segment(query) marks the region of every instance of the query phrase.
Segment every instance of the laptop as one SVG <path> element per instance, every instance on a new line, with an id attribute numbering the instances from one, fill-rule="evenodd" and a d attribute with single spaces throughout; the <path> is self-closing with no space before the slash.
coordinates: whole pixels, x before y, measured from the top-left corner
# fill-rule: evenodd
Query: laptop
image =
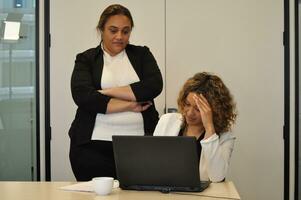
<path id="1" fill-rule="evenodd" d="M 173 191 L 188 192 L 200 192 L 209 186 L 210 182 L 208 181 L 200 181 L 199 168 L 199 160 L 197 152 L 197 142 L 195 137 L 159 136 L 113 136 L 113 146 L 117 177 L 119 181 L 120 188 L 127 190 L 151 190 L 160 191 L 166 193 Z"/>

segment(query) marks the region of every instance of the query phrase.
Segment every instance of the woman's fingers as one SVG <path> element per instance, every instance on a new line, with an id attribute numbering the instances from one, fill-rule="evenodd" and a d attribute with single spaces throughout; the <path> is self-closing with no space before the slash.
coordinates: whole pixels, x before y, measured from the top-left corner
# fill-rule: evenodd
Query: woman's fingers
<path id="1" fill-rule="evenodd" d="M 204 128 L 205 128 L 207 134 L 208 133 L 213 134 L 215 131 L 213 122 L 212 113 L 211 107 L 206 98 L 201 94 L 199 95 L 194 95 L 194 99 L 199 109 L 202 116 L 202 120 Z"/>
<path id="2" fill-rule="evenodd" d="M 194 95 L 194 99 L 199 109 L 205 111 L 209 111 L 211 110 L 210 106 L 205 98 L 206 97 Z"/>
<path id="3" fill-rule="evenodd" d="M 201 94 L 198 96 L 196 94 L 196 102 L 199 102 L 199 104 L 204 111 L 211 112 L 211 110 L 212 110 L 210 105 L 205 97 Z"/>
<path id="4" fill-rule="evenodd" d="M 142 111 L 144 111 L 148 109 L 152 104 L 152 102 L 150 101 L 146 101 L 148 102 L 141 102 L 139 103 L 141 106 Z"/>
<path id="5" fill-rule="evenodd" d="M 198 99 L 199 99 L 202 104 L 202 106 L 203 104 L 205 108 L 209 110 L 211 110 L 211 109 L 210 105 L 205 97 L 201 94 L 200 94 Z"/>
<path id="6" fill-rule="evenodd" d="M 194 95 L 193 97 L 196 104 L 200 112 L 201 111 L 202 113 L 203 109 L 202 106 L 198 97 L 196 96 L 198 95 Z"/>
<path id="7" fill-rule="evenodd" d="M 146 101 L 148 102 L 133 102 L 135 105 L 133 109 L 133 112 L 141 112 L 147 110 L 152 104 L 152 102 L 150 101 Z"/>
<path id="8" fill-rule="evenodd" d="M 151 105 L 152 104 L 145 104 L 147 105 L 142 105 L 142 111 L 144 111 L 148 109 Z"/>
<path id="9" fill-rule="evenodd" d="M 208 102 L 204 96 L 202 95 L 199 96 L 195 95 L 193 96 L 195 97 L 193 97 L 200 112 L 204 119 L 202 120 L 208 121 L 206 120 L 207 118 L 211 119 L 212 117 L 212 111 L 210 106 Z"/>

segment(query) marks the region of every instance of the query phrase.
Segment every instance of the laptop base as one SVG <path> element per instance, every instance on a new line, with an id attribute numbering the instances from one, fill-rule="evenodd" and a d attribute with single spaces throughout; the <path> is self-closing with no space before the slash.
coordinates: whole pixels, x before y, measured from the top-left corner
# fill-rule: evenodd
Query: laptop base
<path id="1" fill-rule="evenodd" d="M 159 191 L 163 193 L 176 192 L 201 192 L 207 188 L 210 184 L 212 182 L 208 181 L 201 181 L 200 186 L 198 187 L 180 187 L 162 186 L 150 186 L 136 185 L 126 186 L 120 185 L 120 188 L 125 190 L 129 190 L 148 191 Z"/>

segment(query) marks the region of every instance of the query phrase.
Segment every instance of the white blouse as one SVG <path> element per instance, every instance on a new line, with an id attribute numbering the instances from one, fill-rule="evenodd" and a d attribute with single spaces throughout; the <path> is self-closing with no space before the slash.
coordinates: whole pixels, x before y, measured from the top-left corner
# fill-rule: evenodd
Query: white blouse
<path id="1" fill-rule="evenodd" d="M 131 112 L 120 112 L 116 113 L 112 113 L 104 114 L 98 113 L 96 117 L 95 123 L 92 135 L 92 140 L 97 140 L 112 141 L 112 135 L 144 135 L 144 127 L 143 118 L 141 113 Z M 132 83 L 140 81 L 140 80 L 133 67 L 130 62 L 125 50 L 114 56 L 110 56 L 109 54 L 104 51 L 103 57 L 104 63 L 101 80 L 101 86 L 103 89 L 128 85 Z"/>
<path id="2" fill-rule="evenodd" d="M 226 133 L 222 133 L 219 137 L 216 133 L 206 139 L 201 140 L 201 144 L 202 148 L 200 161 L 199 166 L 200 176 L 200 180 L 209 180 L 213 182 L 219 182 L 223 180 L 226 176 L 228 169 L 232 152 L 234 147 L 235 136 L 228 132 Z M 159 121 L 154 132 L 154 136 L 178 136 L 183 120 L 182 115 L 178 113 L 169 113 L 162 116 Z"/>

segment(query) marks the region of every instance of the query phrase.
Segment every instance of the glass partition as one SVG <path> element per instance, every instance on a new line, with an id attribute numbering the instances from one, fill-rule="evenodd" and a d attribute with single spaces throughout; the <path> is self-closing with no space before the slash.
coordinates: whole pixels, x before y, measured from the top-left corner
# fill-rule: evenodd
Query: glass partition
<path id="1" fill-rule="evenodd" d="M 0 92 L 0 180 L 15 180 L 22 181 L 37 180 L 37 114 L 36 75 L 37 71 L 36 62 L 36 26 L 36 4 L 35 0 L 1 0 L 0 5 Z"/>

